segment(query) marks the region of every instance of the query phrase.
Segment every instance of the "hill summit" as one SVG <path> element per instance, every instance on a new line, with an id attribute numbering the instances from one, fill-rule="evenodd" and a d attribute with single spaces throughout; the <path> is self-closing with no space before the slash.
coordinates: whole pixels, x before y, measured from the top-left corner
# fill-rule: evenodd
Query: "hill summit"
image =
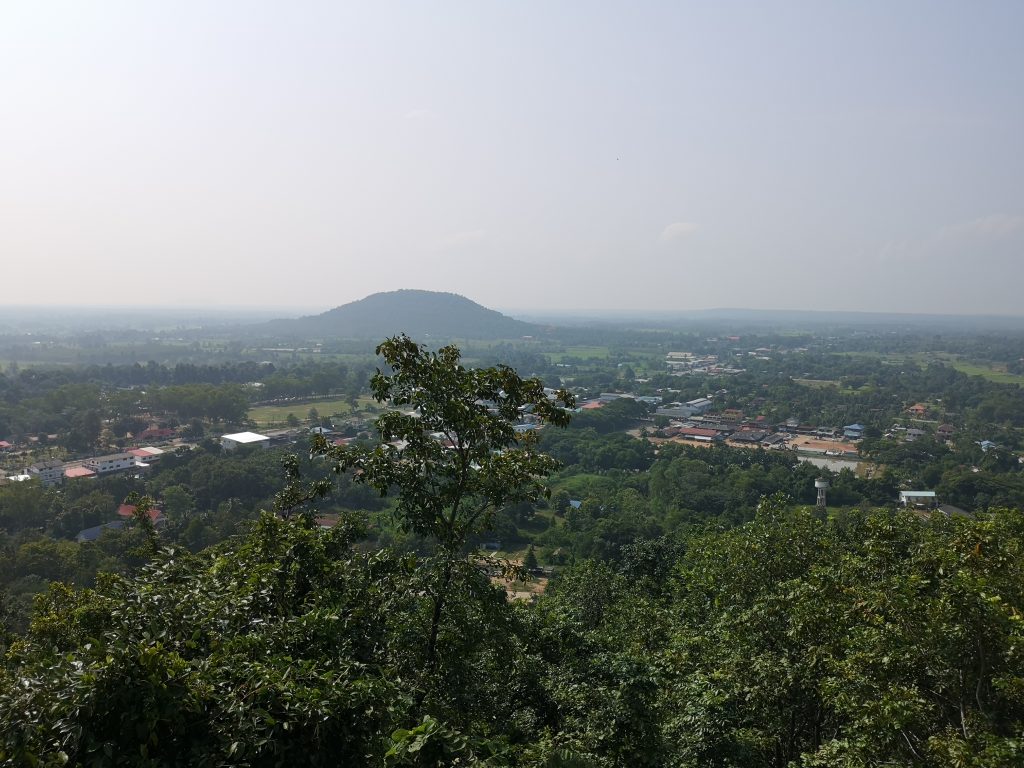
<path id="1" fill-rule="evenodd" d="M 381 339 L 402 332 L 417 340 L 429 338 L 461 338 L 484 339 L 516 338 L 537 332 L 536 326 L 509 317 L 454 293 L 407 289 L 377 293 L 316 315 L 287 320 L 276 320 L 270 324 L 275 332 L 304 337 L 335 337 L 365 339 Z"/>

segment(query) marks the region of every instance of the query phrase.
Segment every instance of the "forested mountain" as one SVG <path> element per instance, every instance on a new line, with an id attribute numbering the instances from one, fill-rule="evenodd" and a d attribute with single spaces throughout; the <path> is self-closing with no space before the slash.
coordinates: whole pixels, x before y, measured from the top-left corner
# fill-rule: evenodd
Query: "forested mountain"
<path id="1" fill-rule="evenodd" d="M 507 339 L 536 334 L 540 327 L 511 318 L 454 293 L 407 289 L 373 294 L 363 299 L 340 306 L 318 315 L 272 321 L 257 327 L 259 332 L 297 338 L 340 337 L 378 340 L 398 330 L 419 338 Z"/>

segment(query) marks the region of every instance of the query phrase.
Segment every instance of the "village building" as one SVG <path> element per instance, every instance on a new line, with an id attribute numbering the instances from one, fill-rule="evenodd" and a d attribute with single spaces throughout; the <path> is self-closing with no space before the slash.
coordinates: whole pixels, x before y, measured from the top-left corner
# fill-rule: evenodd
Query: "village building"
<path id="1" fill-rule="evenodd" d="M 64 462 L 56 460 L 49 460 L 38 462 L 28 467 L 27 472 L 29 475 L 40 480 L 43 486 L 48 487 L 61 484 L 64 478 Z"/>
<path id="2" fill-rule="evenodd" d="M 935 491 L 917 491 L 910 490 L 899 492 L 899 502 L 903 507 L 934 508 L 937 504 L 937 497 Z"/>
<path id="3" fill-rule="evenodd" d="M 78 543 L 94 541 L 98 539 L 107 530 L 118 530 L 123 528 L 127 522 L 124 519 L 115 521 L 81 530 L 75 538 Z"/>
<path id="4" fill-rule="evenodd" d="M 64 469 L 64 476 L 66 480 L 92 479 L 97 476 L 95 471 L 83 466 L 71 466 Z"/>
<path id="5" fill-rule="evenodd" d="M 126 504 L 121 504 L 116 511 L 118 517 L 124 520 L 131 520 L 136 514 L 138 509 L 136 505 Z M 154 525 L 160 527 L 165 523 L 165 519 L 161 510 L 157 508 L 151 508 L 147 510 L 146 515 Z"/>
<path id="6" fill-rule="evenodd" d="M 136 467 L 138 463 L 136 457 L 130 453 L 125 452 L 90 458 L 85 460 L 83 464 L 86 468 L 90 469 L 99 475 L 131 469 Z"/>
<path id="7" fill-rule="evenodd" d="M 257 445 L 265 449 L 269 447 L 270 442 L 270 438 L 264 435 L 252 432 L 241 432 L 221 436 L 221 445 L 224 450 L 231 451 L 236 449 L 240 446 L 250 446 Z"/>

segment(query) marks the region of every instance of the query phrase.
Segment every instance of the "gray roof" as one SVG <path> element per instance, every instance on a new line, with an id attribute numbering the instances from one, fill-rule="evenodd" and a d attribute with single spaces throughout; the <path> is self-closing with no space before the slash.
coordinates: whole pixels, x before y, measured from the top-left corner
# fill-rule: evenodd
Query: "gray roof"
<path id="1" fill-rule="evenodd" d="M 79 532 L 76 537 L 76 541 L 80 542 L 93 541 L 99 538 L 105 530 L 115 530 L 123 528 L 126 521 L 122 520 L 117 520 L 101 525 L 85 529 Z"/>

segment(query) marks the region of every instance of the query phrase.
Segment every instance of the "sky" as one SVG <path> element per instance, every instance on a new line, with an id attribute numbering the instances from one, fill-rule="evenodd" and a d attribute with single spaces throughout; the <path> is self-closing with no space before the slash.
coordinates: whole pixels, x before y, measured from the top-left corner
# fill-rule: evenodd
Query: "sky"
<path id="1" fill-rule="evenodd" d="M 398 287 L 452 291 L 494 308 L 536 311 L 753 308 L 1007 314 L 1024 316 L 1024 3 L 986 1 L 722 2 L 344 2 L 6 0 L 0 4 L 0 305 L 277 306 L 317 311 Z"/>

